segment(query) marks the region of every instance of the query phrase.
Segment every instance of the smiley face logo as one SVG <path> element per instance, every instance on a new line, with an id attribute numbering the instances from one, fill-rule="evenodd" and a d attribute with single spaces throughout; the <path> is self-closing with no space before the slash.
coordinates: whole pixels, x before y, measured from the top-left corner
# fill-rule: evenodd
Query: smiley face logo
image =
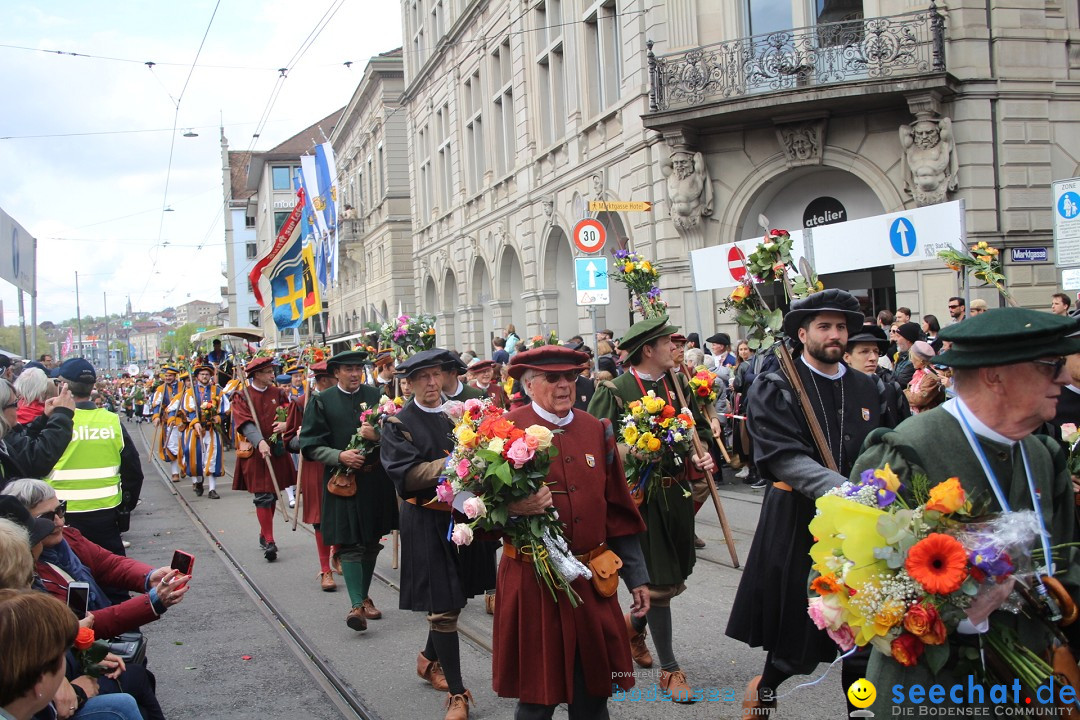
<path id="1" fill-rule="evenodd" d="M 854 706 L 861 709 L 869 707 L 873 703 L 876 698 L 876 688 L 871 682 L 863 677 L 855 682 L 848 688 L 847 695 L 849 702 Z"/>

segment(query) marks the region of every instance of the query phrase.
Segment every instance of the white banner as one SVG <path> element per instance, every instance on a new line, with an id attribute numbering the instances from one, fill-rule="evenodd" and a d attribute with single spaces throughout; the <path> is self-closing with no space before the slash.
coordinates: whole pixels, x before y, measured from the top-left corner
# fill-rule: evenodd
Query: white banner
<path id="1" fill-rule="evenodd" d="M 36 273 L 35 241 L 31 235 L 16 221 L 0 209 L 0 277 L 28 293 L 33 293 Z"/>
<path id="2" fill-rule="evenodd" d="M 808 238 L 813 250 L 812 266 L 819 275 L 882 266 L 898 266 L 935 259 L 939 251 L 949 248 L 963 250 L 965 246 L 964 211 L 963 200 L 950 202 L 818 227 L 806 239 L 807 231 L 797 230 L 791 232 L 793 242 L 792 257 L 796 264 L 805 254 L 805 246 Z M 724 245 L 711 247 L 690 252 L 695 291 L 733 288 L 739 283 L 743 273 L 738 253 L 750 255 L 762 240 L 757 238 Z"/>

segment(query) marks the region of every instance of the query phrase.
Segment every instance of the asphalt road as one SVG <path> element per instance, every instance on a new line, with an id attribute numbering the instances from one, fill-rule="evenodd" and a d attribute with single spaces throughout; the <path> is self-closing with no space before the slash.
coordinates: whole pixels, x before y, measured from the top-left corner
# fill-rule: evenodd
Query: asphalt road
<path id="1" fill-rule="evenodd" d="M 385 616 L 360 634 L 348 629 L 343 621 L 350 607 L 341 577 L 336 593 L 321 592 L 317 582 L 318 564 L 313 536 L 303 524 L 293 532 L 277 514 L 275 536 L 281 553 L 275 563 L 266 562 L 257 543 L 258 527 L 249 493 L 231 491 L 231 476 L 221 479 L 219 501 L 196 497 L 187 478 L 175 486 L 166 481 L 144 452 L 153 434 L 151 425 L 130 427 L 144 455 L 144 497 L 133 518 L 129 554 L 152 564 L 168 564 L 175 548 L 185 549 L 197 556 L 192 587 L 184 602 L 145 629 L 150 639 L 151 668 L 157 674 L 159 696 L 169 718 L 317 718 L 356 717 L 312 666 L 286 627 L 358 698 L 372 718 L 442 718 L 445 694 L 434 691 L 415 675 L 415 659 L 427 636 L 424 614 L 397 610 L 397 571 L 391 568 L 391 539 L 381 555 L 372 597 Z M 707 541 L 685 593 L 672 603 L 676 654 L 692 685 L 721 699 L 688 705 L 632 697 L 609 703 L 612 718 L 740 718 L 742 693 L 748 680 L 761 672 L 765 654 L 726 637 L 723 633 L 742 569 L 733 569 L 713 507 L 706 505 L 698 515 L 698 534 Z M 490 683 L 491 618 L 475 600 L 461 614 L 463 679 L 477 701 L 471 717 L 485 719 L 512 718 L 515 701 L 494 696 Z M 774 718 L 838 719 L 846 716 L 838 664 L 815 686 L 795 689 L 799 681 L 813 681 L 826 671 L 822 665 L 815 676 L 785 682 Z M 740 559 L 745 560 L 758 518 L 762 495 L 728 475 L 720 492 Z M 646 696 L 655 685 L 657 670 L 637 670 L 637 685 Z M 225 466 L 231 472 L 234 462 L 230 453 Z M 252 584 L 265 595 L 265 602 L 252 590 Z"/>

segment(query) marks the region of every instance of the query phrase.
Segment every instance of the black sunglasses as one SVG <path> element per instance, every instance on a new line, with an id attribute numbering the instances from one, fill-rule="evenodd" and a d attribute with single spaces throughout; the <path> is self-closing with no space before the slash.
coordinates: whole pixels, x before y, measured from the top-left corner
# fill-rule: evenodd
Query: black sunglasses
<path id="1" fill-rule="evenodd" d="M 58 517 L 61 518 L 65 518 L 67 504 L 66 500 L 59 502 L 58 506 L 54 510 L 42 513 L 37 516 L 39 519 L 53 520 Z"/>
<path id="2" fill-rule="evenodd" d="M 544 373 L 543 375 L 546 381 L 550 384 L 555 384 L 561 380 L 574 381 L 580 375 L 580 371 L 567 371 L 562 373 L 552 372 Z"/>
<path id="3" fill-rule="evenodd" d="M 1054 379 L 1061 371 L 1065 367 L 1067 360 L 1065 357 L 1060 357 L 1053 360 L 1037 360 L 1029 361 L 1034 364 L 1051 368 L 1053 372 L 1051 376 Z"/>

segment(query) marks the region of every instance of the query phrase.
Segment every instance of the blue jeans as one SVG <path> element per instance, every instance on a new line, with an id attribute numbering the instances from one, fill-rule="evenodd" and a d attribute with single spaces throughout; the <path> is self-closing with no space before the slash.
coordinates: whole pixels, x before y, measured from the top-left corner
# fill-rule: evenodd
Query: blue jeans
<path id="1" fill-rule="evenodd" d="M 119 693 L 104 695 L 99 695 L 89 699 L 73 717 L 77 720 L 143 720 L 137 704 L 131 695 Z"/>

